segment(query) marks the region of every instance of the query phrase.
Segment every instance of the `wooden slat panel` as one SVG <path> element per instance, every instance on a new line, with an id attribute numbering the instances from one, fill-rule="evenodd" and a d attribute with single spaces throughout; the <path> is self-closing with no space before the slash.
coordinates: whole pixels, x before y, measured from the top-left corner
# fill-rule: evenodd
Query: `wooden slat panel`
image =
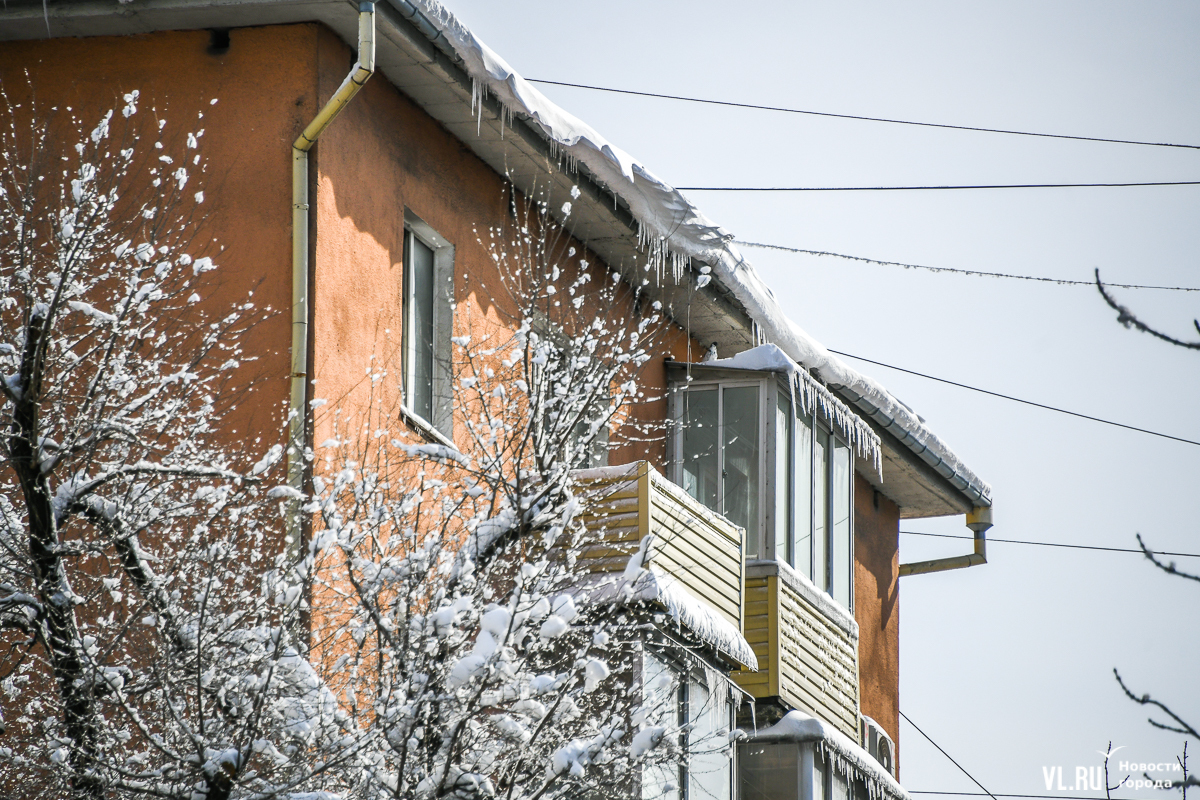
<path id="1" fill-rule="evenodd" d="M 651 561 L 664 572 L 679 580 L 698 595 L 702 595 L 721 611 L 732 618 L 731 623 L 740 625 L 741 586 L 736 577 L 710 568 L 698 554 L 676 546 L 662 545 L 655 548 Z"/>
<path id="2" fill-rule="evenodd" d="M 745 598 L 742 531 L 689 497 L 643 462 L 632 466 L 617 477 L 585 480 L 581 494 L 589 506 L 580 519 L 593 537 L 579 552 L 579 567 L 594 573 L 622 571 L 646 534 L 654 533 L 657 539 L 649 561 L 660 571 L 676 579 L 689 591 L 741 630 Z"/>
<path id="3" fill-rule="evenodd" d="M 760 660 L 760 673 L 735 672 L 732 677 L 744 689 L 757 698 L 777 696 L 789 706 L 802 709 L 829 722 L 853 738 L 857 737 L 858 715 L 858 672 L 856 643 L 777 576 L 746 579 L 744 633 Z"/>
<path id="4" fill-rule="evenodd" d="M 826 619 L 801 596 L 781 583 L 779 600 L 781 619 L 778 641 L 781 658 L 780 694 L 786 702 L 804 708 L 836 724 L 843 732 L 852 737 L 857 736 L 858 718 L 858 676 L 856 644 L 839 628 Z"/>

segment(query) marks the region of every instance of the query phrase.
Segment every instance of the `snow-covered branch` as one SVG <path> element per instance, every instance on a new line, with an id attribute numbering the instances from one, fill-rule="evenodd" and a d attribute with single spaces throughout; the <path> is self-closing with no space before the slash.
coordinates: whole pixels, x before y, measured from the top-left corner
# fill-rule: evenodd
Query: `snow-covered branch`
<path id="1" fill-rule="evenodd" d="M 282 482 L 283 412 L 249 438 L 231 436 L 228 418 L 260 381 L 246 335 L 275 313 L 247 296 L 230 306 L 212 300 L 222 276 L 196 236 L 204 221 L 199 128 L 174 135 L 163 120 L 142 122 L 137 91 L 122 106 L 90 125 L 33 111 L 35 127 L 19 133 L 13 106 L 0 99 L 8 118 L 0 128 L 0 389 L 0 645 L 21 657 L 4 661 L 3 706 L 10 714 L 0 747 L 0 789 L 38 786 L 45 796 L 274 797 L 321 789 L 327 771 L 357 757 L 363 741 L 305 656 L 302 628 L 307 584 L 281 534 L 278 501 L 265 488 Z"/>

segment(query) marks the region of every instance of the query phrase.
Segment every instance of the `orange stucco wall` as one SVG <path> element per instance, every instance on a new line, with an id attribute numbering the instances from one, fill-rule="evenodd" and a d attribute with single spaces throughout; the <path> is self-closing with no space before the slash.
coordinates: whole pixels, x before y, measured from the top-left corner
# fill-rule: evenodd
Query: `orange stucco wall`
<path id="1" fill-rule="evenodd" d="M 140 113 L 134 117 L 149 132 L 157 119 L 167 119 L 164 140 L 204 128 L 200 146 L 208 167 L 203 179 L 206 215 L 200 238 L 216 238 L 211 253 L 221 267 L 209 307 L 222 307 L 254 290 L 255 301 L 278 312 L 254 334 L 255 372 L 268 378 L 256 401 L 238 412 L 238 436 L 278 432 L 288 388 L 290 333 L 291 194 L 290 143 L 345 76 L 353 52 L 335 34 L 317 24 L 231 29 L 228 50 L 213 51 L 208 31 L 7 43 L 0 47 L 0 81 L 14 102 L 29 95 L 28 69 L 42 103 L 68 107 L 89 126 L 133 88 L 141 91 Z M 494 266 L 476 236 L 504 223 L 510 212 L 502 178 L 379 74 L 329 127 L 313 151 L 310 372 L 318 381 L 311 396 L 342 400 L 366 391 L 365 366 L 389 362 L 398 370 L 401 308 L 404 209 L 410 209 L 455 245 L 456 297 L 466 315 L 497 321 L 494 301 L 480 285 L 497 286 Z M 614 464 L 648 456 L 663 469 L 666 448 L 662 442 L 622 446 L 611 455 Z M 648 395 L 661 396 L 666 376 L 658 359 L 647 367 Z M 661 347 L 680 360 L 687 358 L 686 334 L 675 328 Z M 666 402 L 655 401 L 632 411 L 640 419 L 663 419 Z"/>
<path id="2" fill-rule="evenodd" d="M 407 208 L 455 246 L 455 335 L 470 334 L 469 325 L 509 326 L 498 272 L 484 244 L 490 228 L 502 228 L 510 222 L 510 200 L 504 179 L 381 75 L 374 76 L 322 136 L 315 149 L 316 178 L 312 353 L 315 396 L 361 411 L 371 391 L 384 392 L 397 381 L 386 381 L 373 388 L 365 377 L 367 366 L 385 366 L 393 376 L 399 373 L 402 312 L 404 212 Z M 321 99 L 330 96 L 345 76 L 353 52 L 329 30 L 319 29 L 317 55 Z M 649 457 L 663 470 L 665 442 L 618 446 L 609 456 L 613 464 Z M 665 374 L 661 357 L 650 363 L 642 378 L 655 398 L 664 396 Z M 677 328 L 668 331 L 659 350 L 682 360 L 687 356 L 686 335 Z M 666 400 L 658 399 L 630 410 L 639 419 L 665 419 Z M 576 240 L 573 245 L 596 267 L 604 266 Z M 314 441 L 321 442 L 327 432 L 318 420 Z M 599 310 L 584 306 L 579 314 L 589 318 Z"/>
<path id="3" fill-rule="evenodd" d="M 861 712 L 877 721 L 894 740 L 899 751 L 899 507 L 874 489 L 863 477 L 856 475 L 855 495 L 855 616 L 860 628 L 859 648 Z"/>
<path id="4" fill-rule="evenodd" d="M 186 133 L 204 130 L 199 146 L 207 164 L 204 175 L 194 173 L 188 188 L 204 189 L 206 202 L 199 208 L 207 217 L 198 228 L 194 255 L 210 255 L 219 266 L 206 301 L 209 311 L 218 311 L 254 292 L 255 303 L 275 309 L 276 315 L 254 331 L 250 348 L 257 358 L 245 376 L 267 379 L 239 408 L 228 426 L 236 442 L 249 441 L 249 433 L 269 441 L 279 434 L 287 385 L 290 338 L 290 143 L 302 122 L 316 111 L 315 25 L 233 30 L 230 34 L 231 46 L 224 53 L 210 53 L 210 33 L 203 31 L 6 43 L 0 48 L 0 82 L 13 103 L 27 100 L 33 86 L 43 117 L 51 106 L 58 108 L 56 121 L 65 125 L 67 107 L 89 131 L 106 111 L 116 108 L 112 135 L 122 135 L 126 124 L 119 113 L 124 92 L 140 91 L 139 112 L 130 119 L 131 129 L 142 137 L 142 147 L 151 152 L 159 119 L 168 122 L 161 134 L 165 152 L 179 154 Z M 74 136 L 61 143 L 68 149 Z"/>

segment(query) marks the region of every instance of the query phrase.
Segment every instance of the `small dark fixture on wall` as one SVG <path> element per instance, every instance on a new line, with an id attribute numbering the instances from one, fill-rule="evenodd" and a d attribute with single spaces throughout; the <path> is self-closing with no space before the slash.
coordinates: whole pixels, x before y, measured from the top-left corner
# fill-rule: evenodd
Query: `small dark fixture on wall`
<path id="1" fill-rule="evenodd" d="M 215 28 L 210 30 L 210 42 L 207 51 L 209 55 L 217 56 L 225 54 L 230 49 L 230 37 L 228 28 Z"/>

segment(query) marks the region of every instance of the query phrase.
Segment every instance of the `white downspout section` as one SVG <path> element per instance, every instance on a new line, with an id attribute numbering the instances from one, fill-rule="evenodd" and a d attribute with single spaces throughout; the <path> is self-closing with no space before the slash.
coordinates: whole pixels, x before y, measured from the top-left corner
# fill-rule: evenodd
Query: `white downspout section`
<path id="1" fill-rule="evenodd" d="M 309 162 L 308 153 L 320 135 L 373 74 L 375 67 L 375 15 L 373 2 L 361 2 L 359 8 L 358 58 L 350 72 L 330 99 L 293 143 L 292 196 L 292 286 L 293 290 L 288 463 L 288 486 L 302 492 L 307 446 L 306 438 L 307 346 L 309 319 Z M 287 526 L 293 550 L 300 545 L 300 513 L 298 501 L 292 501 Z"/>

